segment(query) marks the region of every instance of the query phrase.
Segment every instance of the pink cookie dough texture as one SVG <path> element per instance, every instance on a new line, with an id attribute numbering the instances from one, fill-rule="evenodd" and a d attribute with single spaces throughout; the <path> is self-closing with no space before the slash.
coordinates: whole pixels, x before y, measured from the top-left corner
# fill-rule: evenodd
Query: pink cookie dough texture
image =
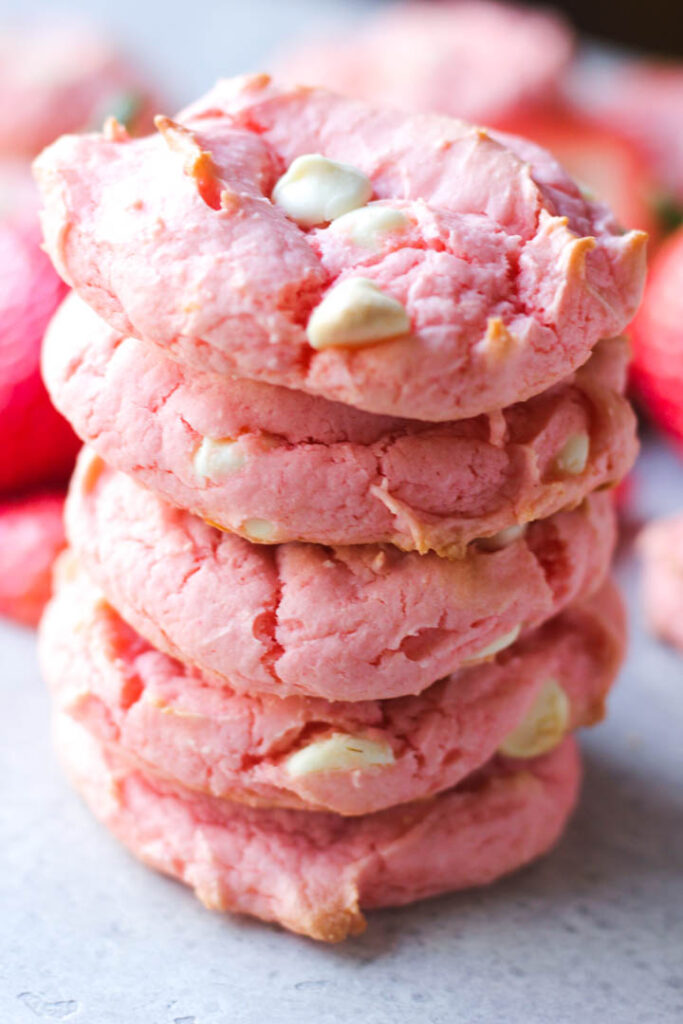
<path id="1" fill-rule="evenodd" d="M 568 717 L 549 741 L 554 746 L 570 731 L 601 719 L 605 698 L 622 658 L 625 645 L 623 609 L 611 585 L 584 603 L 570 608 L 490 663 L 475 666 L 440 681 L 420 695 L 396 700 L 332 703 L 312 698 L 247 695 L 207 685 L 200 673 L 160 653 L 134 633 L 76 567 L 71 565 L 41 626 L 41 660 L 57 706 L 103 742 L 119 745 L 137 764 L 191 790 L 255 805 L 297 807 L 356 816 L 432 795 L 453 786 L 490 759 L 529 712 L 542 689 L 551 680 L 560 685 L 569 703 Z M 328 770 L 312 763 L 299 772 L 290 768 L 304 750 L 309 756 L 336 737 L 343 736 L 350 747 L 369 742 L 374 762 L 345 767 L 343 762 Z"/>
<path id="2" fill-rule="evenodd" d="M 438 422 L 474 416 L 527 398 L 555 384 L 586 361 L 598 340 L 619 334 L 635 313 L 645 274 L 645 234 L 622 233 L 606 207 L 587 201 L 547 152 L 512 136 L 496 136 L 458 121 L 375 108 L 319 89 L 276 86 L 265 75 L 224 81 L 179 116 L 180 124 L 161 118 L 157 135 L 134 141 L 116 129 L 102 135 L 65 136 L 42 153 L 35 166 L 44 204 L 43 221 L 48 252 L 65 280 L 118 332 L 154 342 L 189 366 L 286 386 L 380 413 Z M 373 202 L 400 210 L 407 222 L 368 249 L 332 223 L 304 231 L 270 198 L 276 182 L 297 156 L 312 152 L 354 166 L 370 179 Z M 310 316 L 336 284 L 362 276 L 403 305 L 410 323 L 409 333 L 377 344 L 313 349 L 305 332 Z"/>
<path id="3" fill-rule="evenodd" d="M 390 542 L 401 548 L 461 556 L 470 541 L 579 503 L 588 492 L 622 479 L 636 455 L 635 418 L 623 394 L 628 356 L 628 344 L 620 338 L 600 342 L 583 368 L 548 392 L 490 416 L 438 425 L 380 416 L 262 382 L 227 378 L 188 369 L 150 345 L 130 337 L 123 339 L 73 294 L 54 317 L 44 342 L 43 373 L 53 401 L 80 434 L 106 461 L 176 504 L 223 528 L 249 537 L 254 519 L 266 522 L 269 540 L 343 544 Z M 586 434 L 590 442 L 585 468 L 577 474 L 558 469 L 557 455 L 572 436 Z M 197 460 L 203 445 L 227 441 L 233 462 L 223 471 L 207 477 Z"/>
<path id="4" fill-rule="evenodd" d="M 72 719 L 58 717 L 55 730 L 58 750 L 67 772 L 95 815 L 137 856 L 151 866 L 188 884 L 209 909 L 246 913 L 320 940 L 335 942 L 365 930 L 362 908 L 402 905 L 447 891 L 487 884 L 540 856 L 555 843 L 574 805 L 579 787 L 580 765 L 574 741 L 570 737 L 549 755 L 526 762 L 496 758 L 483 770 L 442 795 L 354 819 L 321 812 L 254 808 L 189 792 L 133 765 L 116 746 L 99 743 Z"/>
<path id="5" fill-rule="evenodd" d="M 147 84 L 110 46 L 102 37 L 84 25 L 27 25 L 21 28 L 4 28 L 0 33 L 0 91 L 3 101 L 0 117 L 0 154 L 18 156 L 30 159 L 62 133 L 99 128 L 107 115 L 115 114 L 132 128 L 148 126 L 151 122 L 150 96 Z"/>
<path id="6" fill-rule="evenodd" d="M 357 21 L 346 33 L 337 31 L 294 45 L 275 56 L 274 68 L 285 80 L 320 85 L 349 96 L 417 112 L 437 111 L 478 123 L 504 128 L 517 118 L 545 108 L 559 97 L 560 83 L 573 55 L 574 42 L 571 28 L 557 13 L 478 0 L 444 0 L 440 3 L 392 3 L 369 18 Z"/>
<path id="7" fill-rule="evenodd" d="M 683 652 L 683 513 L 672 517 L 653 522 L 641 534 L 639 544 L 643 562 L 643 601 L 646 618 L 653 632 Z"/>
<path id="8" fill-rule="evenodd" d="M 0 494 L 8 494 L 31 486 L 59 484 L 67 479 L 80 443 L 69 425 L 52 405 L 40 375 L 40 348 L 46 326 L 67 290 L 38 246 L 32 229 L 6 222 L 0 224 L 0 440 Z"/>
<path id="9" fill-rule="evenodd" d="M 64 495 L 60 493 L 41 493 L 0 501 L 0 614 L 28 626 L 37 625 L 45 604 L 51 595 L 53 562 L 65 545 L 63 518 Z"/>
<path id="10" fill-rule="evenodd" d="M 223 681 L 240 691 L 309 695 L 348 701 L 415 694 L 516 629 L 531 629 L 577 598 L 599 587 L 607 571 L 614 545 L 615 519 L 610 494 L 593 495 L 580 508 L 531 524 L 525 535 L 499 551 L 473 549 L 461 561 L 401 552 L 390 546 L 327 547 L 301 544 L 257 545 L 212 527 L 188 513 L 173 508 L 123 474 L 114 472 L 85 448 L 73 477 L 67 507 L 67 533 L 79 560 L 123 617 L 157 648 L 203 669 L 219 686 Z"/>

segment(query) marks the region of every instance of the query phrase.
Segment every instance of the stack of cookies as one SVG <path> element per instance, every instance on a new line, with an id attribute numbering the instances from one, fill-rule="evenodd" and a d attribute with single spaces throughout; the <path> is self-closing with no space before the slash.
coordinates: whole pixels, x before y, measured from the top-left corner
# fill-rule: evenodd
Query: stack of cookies
<path id="1" fill-rule="evenodd" d="M 37 161 L 47 250 L 73 291 L 51 323 L 43 367 L 52 398 L 86 444 L 71 485 L 66 518 L 70 547 L 42 628 L 42 660 L 54 695 L 59 749 L 67 770 L 97 816 L 143 860 L 191 885 L 209 907 L 250 913 L 320 939 L 335 941 L 364 928 L 361 908 L 391 905 L 490 881 L 541 854 L 557 839 L 575 800 L 580 768 L 571 731 L 597 720 L 624 651 L 624 616 L 607 574 L 616 530 L 609 491 L 635 456 L 634 418 L 623 395 L 627 348 L 620 334 L 634 313 L 644 277 L 644 236 L 620 231 L 607 209 L 586 200 L 548 154 L 527 143 L 447 119 L 379 109 L 316 89 L 280 88 L 263 75 L 222 82 L 175 120 L 157 118 L 157 135 L 134 141 L 113 121 L 98 135 L 61 138 Z"/>

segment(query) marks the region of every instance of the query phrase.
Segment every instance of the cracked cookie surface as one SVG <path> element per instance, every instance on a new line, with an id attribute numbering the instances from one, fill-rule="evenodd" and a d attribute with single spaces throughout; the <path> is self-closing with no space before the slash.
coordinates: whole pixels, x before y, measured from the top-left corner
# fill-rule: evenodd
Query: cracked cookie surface
<path id="1" fill-rule="evenodd" d="M 158 135 L 132 141 L 120 133 L 64 137 L 43 152 L 35 167 L 44 202 L 43 223 L 48 252 L 65 280 L 116 330 L 156 343 L 190 366 L 283 385 L 376 412 L 442 422 L 477 415 L 525 399 L 553 385 L 584 363 L 598 340 L 619 334 L 634 315 L 645 272 L 645 234 L 621 231 L 606 208 L 586 200 L 549 154 L 526 142 L 441 117 L 412 115 L 368 106 L 318 89 L 280 87 L 259 75 L 224 81 L 173 120 L 158 118 Z M 332 222 L 304 230 L 271 198 L 276 184 L 296 158 L 312 153 L 355 167 L 372 185 L 372 203 L 398 208 L 408 223 L 368 249 Z M 333 292 L 360 277 L 405 310 L 409 331 L 396 338 L 351 348 L 340 341 L 318 352 L 306 330 Z M 348 309 L 336 310 L 340 323 L 355 323 Z"/>
<path id="2" fill-rule="evenodd" d="M 108 469 L 99 457 L 85 448 L 74 476 L 67 505 L 67 533 L 81 563 L 125 619 L 158 648 L 199 667 L 218 683 L 224 677 L 234 689 L 287 695 L 296 693 L 350 701 L 415 694 L 468 660 L 486 656 L 487 647 L 505 637 L 510 644 L 518 632 L 546 620 L 571 601 L 599 587 L 607 571 L 616 535 L 614 513 L 609 493 L 591 496 L 580 508 L 531 524 L 526 532 L 505 547 L 488 552 L 473 545 L 463 559 L 449 560 L 379 545 L 338 547 L 304 544 L 262 545 L 215 529 L 189 513 L 174 508 L 124 475 Z"/>

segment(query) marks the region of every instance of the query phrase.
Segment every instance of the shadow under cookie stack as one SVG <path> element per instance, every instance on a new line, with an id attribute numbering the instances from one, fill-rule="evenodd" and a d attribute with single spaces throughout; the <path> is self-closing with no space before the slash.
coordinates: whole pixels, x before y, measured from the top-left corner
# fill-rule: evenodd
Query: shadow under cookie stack
<path id="1" fill-rule="evenodd" d="M 54 402 L 85 442 L 66 506 L 69 550 L 41 631 L 42 663 L 54 697 L 57 744 L 67 771 L 97 816 L 141 859 L 188 884 L 212 908 L 245 912 L 321 940 L 337 941 L 364 928 L 363 910 L 490 882 L 545 852 L 560 834 L 578 794 L 579 763 L 572 731 L 598 720 L 624 651 L 625 629 L 618 596 L 607 579 L 616 533 L 610 488 L 628 471 L 636 452 L 633 415 L 623 395 L 628 352 L 621 334 L 637 306 L 644 273 L 644 236 L 621 231 L 605 208 L 586 200 L 547 154 L 525 142 L 452 121 L 377 109 L 318 90 L 277 87 L 265 75 L 225 81 L 175 119 L 157 118 L 157 135 L 134 141 L 112 120 L 101 135 L 63 137 L 37 161 L 47 251 L 73 291 L 52 321 L 44 349 L 44 374 Z"/>

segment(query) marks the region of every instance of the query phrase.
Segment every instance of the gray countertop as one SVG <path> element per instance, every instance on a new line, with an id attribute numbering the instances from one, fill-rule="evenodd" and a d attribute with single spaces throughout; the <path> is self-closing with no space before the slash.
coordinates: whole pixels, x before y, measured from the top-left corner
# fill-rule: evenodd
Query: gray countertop
<path id="1" fill-rule="evenodd" d="M 683 660 L 644 633 L 638 607 L 636 562 L 627 550 L 618 570 L 632 608 L 631 652 L 605 723 L 584 736 L 585 780 L 581 805 L 562 843 L 546 860 L 486 890 L 439 899 L 406 909 L 371 913 L 367 934 L 340 947 L 327 948 L 257 923 L 216 915 L 202 909 L 187 890 L 139 865 L 94 821 L 62 779 L 49 747 L 47 700 L 36 667 L 32 634 L 5 625 L 0 632 L 2 706 L 0 838 L 4 864 L 0 885 L 0 1022 L 28 1024 L 37 1018 L 99 1024 L 237 1024 L 361 1021 L 365 1024 L 477 1024 L 591 1024 L 683 1021 Z M 634 505 L 639 515 L 662 514 L 683 506 L 683 471 L 664 447 L 648 446 L 634 481 Z"/>

